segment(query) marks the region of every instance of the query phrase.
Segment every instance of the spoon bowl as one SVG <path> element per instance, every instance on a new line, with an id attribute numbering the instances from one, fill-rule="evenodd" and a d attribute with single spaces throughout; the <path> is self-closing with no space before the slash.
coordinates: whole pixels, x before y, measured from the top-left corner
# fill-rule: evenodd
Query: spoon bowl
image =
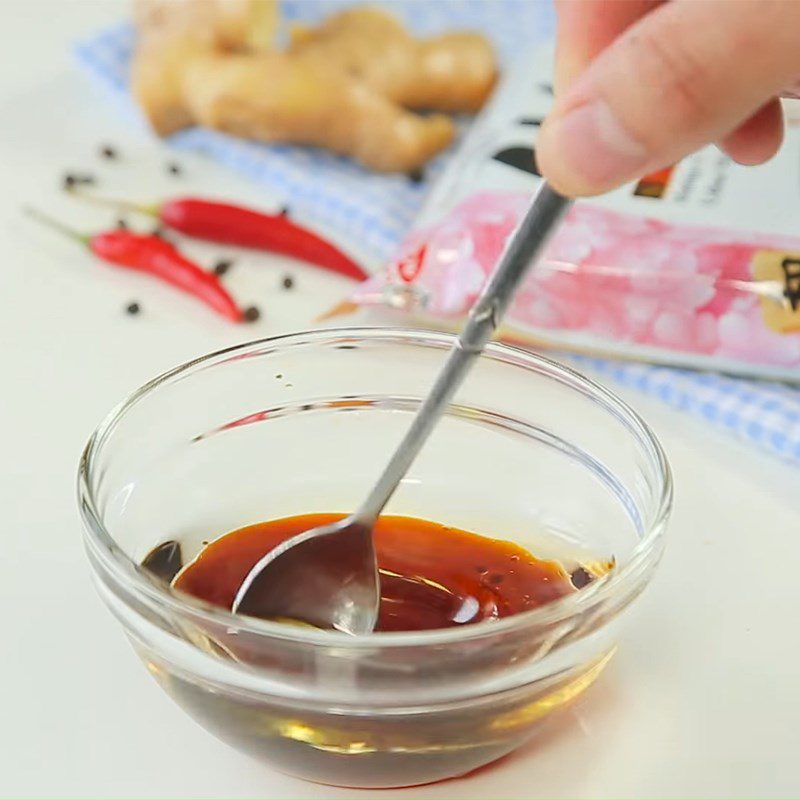
<path id="1" fill-rule="evenodd" d="M 367 634 L 373 631 L 377 622 L 380 598 L 379 580 L 372 536 L 372 526 L 364 523 L 353 515 L 338 522 L 311 529 L 287 540 L 265 555 L 253 568 L 238 591 L 232 607 L 233 612 L 269 619 L 300 620 L 316 627 L 334 629 L 353 635 Z"/>

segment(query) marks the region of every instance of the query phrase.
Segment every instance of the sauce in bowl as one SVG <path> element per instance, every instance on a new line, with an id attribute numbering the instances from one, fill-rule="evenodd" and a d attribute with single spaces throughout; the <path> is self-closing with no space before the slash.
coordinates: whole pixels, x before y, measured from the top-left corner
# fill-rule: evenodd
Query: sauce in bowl
<path id="1" fill-rule="evenodd" d="M 518 545 L 416 518 L 399 516 L 386 516 L 379 519 L 375 528 L 375 543 L 381 581 L 381 602 L 377 631 L 411 631 L 437 629 L 504 617 L 532 609 L 575 591 L 588 573 L 568 573 L 558 561 L 538 559 Z M 251 525 L 226 534 L 208 544 L 191 563 L 181 570 L 173 582 L 174 587 L 219 606 L 230 609 L 239 588 L 252 567 L 265 555 L 283 541 L 307 530 L 339 520 L 345 515 L 332 513 L 295 516 Z"/>

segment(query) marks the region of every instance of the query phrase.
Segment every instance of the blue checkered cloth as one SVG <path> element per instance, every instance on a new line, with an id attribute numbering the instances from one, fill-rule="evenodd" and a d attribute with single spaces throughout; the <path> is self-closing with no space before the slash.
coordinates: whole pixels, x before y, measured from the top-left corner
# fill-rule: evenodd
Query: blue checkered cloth
<path id="1" fill-rule="evenodd" d="M 712 426 L 730 432 L 736 436 L 788 461 L 800 466 L 800 388 L 779 383 L 746 380 L 718 374 L 584 357 L 571 357 L 576 364 L 589 369 L 620 384 L 659 398 L 674 408 L 685 411 L 701 418 Z"/>
<path id="2" fill-rule="evenodd" d="M 204 153 L 285 197 L 301 218 L 327 226 L 360 243 L 380 260 L 391 256 L 412 223 L 423 202 L 426 186 L 410 182 L 405 176 L 374 175 L 347 160 L 322 151 L 286 145 L 267 145 L 239 140 L 210 130 L 191 129 L 172 136 L 170 142 L 178 148 Z M 788 461 L 800 465 L 800 388 L 683 370 L 578 357 L 575 362 L 624 386 L 630 386 L 694 415 Z M 549 1 L 525 0 L 394 0 L 390 6 L 416 33 L 431 34 L 453 26 L 481 30 L 491 35 L 502 58 L 508 60 L 536 41 L 552 37 L 554 21 Z M 128 71 L 133 44 L 133 29 L 127 22 L 105 30 L 76 45 L 77 60 L 104 86 L 127 114 L 138 116 L 128 91 Z M 287 20 L 313 22 L 345 5 L 351 5 L 353 0 L 282 0 L 282 14 Z M 446 153 L 434 161 L 426 171 L 427 185 L 440 174 L 448 158 Z"/>

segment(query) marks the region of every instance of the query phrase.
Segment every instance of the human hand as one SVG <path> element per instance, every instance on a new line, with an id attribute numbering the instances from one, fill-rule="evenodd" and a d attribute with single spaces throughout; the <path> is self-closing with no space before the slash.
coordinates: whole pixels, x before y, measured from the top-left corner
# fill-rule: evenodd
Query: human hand
<path id="1" fill-rule="evenodd" d="M 783 117 L 778 94 L 800 77 L 800 2 L 785 0 L 556 0 L 558 19 L 556 70 L 556 104 L 542 126 L 536 147 L 538 167 L 558 191 L 573 196 L 600 194 L 651 171 L 665 167 L 713 141 L 740 164 L 760 164 L 774 155 L 783 141 Z"/>

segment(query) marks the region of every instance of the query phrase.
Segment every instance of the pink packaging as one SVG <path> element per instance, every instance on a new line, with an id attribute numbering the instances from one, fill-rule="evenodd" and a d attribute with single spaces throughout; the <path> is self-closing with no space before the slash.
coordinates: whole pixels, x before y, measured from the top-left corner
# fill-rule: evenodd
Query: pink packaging
<path id="1" fill-rule="evenodd" d="M 569 212 L 540 263 L 531 270 L 506 317 L 505 338 L 587 352 L 800 381 L 800 237 L 750 234 L 668 223 L 577 203 Z M 448 327 L 457 324 L 468 312 L 530 200 L 528 192 L 480 193 L 462 202 L 438 224 L 412 232 L 397 257 L 383 272 L 361 286 L 352 299 L 356 305 L 381 304 L 405 310 L 428 322 L 438 321 Z"/>

